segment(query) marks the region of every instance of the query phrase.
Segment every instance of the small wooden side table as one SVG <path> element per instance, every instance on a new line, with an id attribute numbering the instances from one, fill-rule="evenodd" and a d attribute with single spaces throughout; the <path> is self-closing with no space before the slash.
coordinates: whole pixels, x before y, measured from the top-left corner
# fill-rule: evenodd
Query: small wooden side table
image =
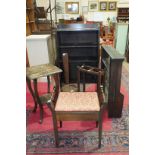
<path id="1" fill-rule="evenodd" d="M 43 121 L 43 103 L 50 102 L 52 95 L 50 92 L 50 76 L 53 76 L 55 81 L 56 87 L 60 89 L 59 76 L 59 75 L 62 71 L 61 69 L 51 64 L 42 64 L 44 65 L 40 65 L 29 67 L 26 68 L 26 81 L 29 89 L 34 101 L 35 105 L 33 111 L 34 112 L 36 112 L 37 106 L 39 103 L 40 111 L 40 121 L 38 122 L 42 123 Z M 42 77 L 47 77 L 48 85 L 47 92 L 48 93 L 41 96 L 39 96 L 37 85 L 37 80 Z M 31 84 L 31 80 L 33 80 L 34 90 L 32 89 Z M 58 91 L 60 90 L 55 90 Z"/>

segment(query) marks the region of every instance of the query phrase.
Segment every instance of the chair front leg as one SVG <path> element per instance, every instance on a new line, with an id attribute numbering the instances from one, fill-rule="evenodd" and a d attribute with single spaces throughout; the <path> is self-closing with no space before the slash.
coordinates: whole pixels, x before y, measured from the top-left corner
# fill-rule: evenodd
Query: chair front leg
<path id="1" fill-rule="evenodd" d="M 99 123 L 99 143 L 98 147 L 101 148 L 102 132 L 102 128 L 103 114 L 103 104 L 102 104 L 100 109 L 98 121 Z"/>
<path id="2" fill-rule="evenodd" d="M 58 133 L 58 129 L 57 124 L 56 113 L 54 109 L 54 106 L 52 102 L 50 104 L 49 102 L 47 103 L 49 110 L 50 108 L 51 114 L 52 112 L 52 116 L 53 120 L 52 118 L 53 122 L 54 133 L 55 139 L 55 144 L 57 148 L 59 144 Z"/>

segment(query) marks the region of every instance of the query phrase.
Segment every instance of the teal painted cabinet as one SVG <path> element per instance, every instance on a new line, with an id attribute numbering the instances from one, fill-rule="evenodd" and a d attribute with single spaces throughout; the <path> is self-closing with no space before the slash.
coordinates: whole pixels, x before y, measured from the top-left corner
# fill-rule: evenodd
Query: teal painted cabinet
<path id="1" fill-rule="evenodd" d="M 117 23 L 115 29 L 116 27 L 115 31 L 116 29 L 115 34 L 115 47 L 118 52 L 123 55 L 125 55 L 126 44 L 127 40 L 128 32 L 128 23 Z"/>

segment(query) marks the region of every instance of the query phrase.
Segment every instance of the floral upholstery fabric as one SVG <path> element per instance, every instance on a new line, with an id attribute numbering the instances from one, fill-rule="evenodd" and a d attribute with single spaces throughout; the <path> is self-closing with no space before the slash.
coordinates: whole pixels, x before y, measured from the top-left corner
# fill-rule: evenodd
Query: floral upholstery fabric
<path id="1" fill-rule="evenodd" d="M 98 97 L 98 94 L 95 92 L 60 92 L 58 98 L 55 109 L 55 111 L 99 111 L 100 109 Z"/>

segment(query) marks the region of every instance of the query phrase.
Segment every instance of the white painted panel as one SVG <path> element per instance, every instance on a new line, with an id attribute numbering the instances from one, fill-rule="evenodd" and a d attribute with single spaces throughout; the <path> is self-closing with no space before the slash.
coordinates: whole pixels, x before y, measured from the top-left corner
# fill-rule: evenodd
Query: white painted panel
<path id="1" fill-rule="evenodd" d="M 48 48 L 47 40 L 49 39 L 50 35 L 31 35 L 27 37 L 26 38 L 26 43 L 28 55 L 28 59 L 29 59 L 30 66 L 33 66 L 43 64 L 49 63 L 49 59 Z"/>
<path id="2" fill-rule="evenodd" d="M 120 54 L 124 55 L 125 54 L 126 44 L 127 38 L 128 28 L 128 24 L 123 23 L 119 23 L 118 25 L 117 23 L 117 29 L 116 44 L 116 49 Z"/>

